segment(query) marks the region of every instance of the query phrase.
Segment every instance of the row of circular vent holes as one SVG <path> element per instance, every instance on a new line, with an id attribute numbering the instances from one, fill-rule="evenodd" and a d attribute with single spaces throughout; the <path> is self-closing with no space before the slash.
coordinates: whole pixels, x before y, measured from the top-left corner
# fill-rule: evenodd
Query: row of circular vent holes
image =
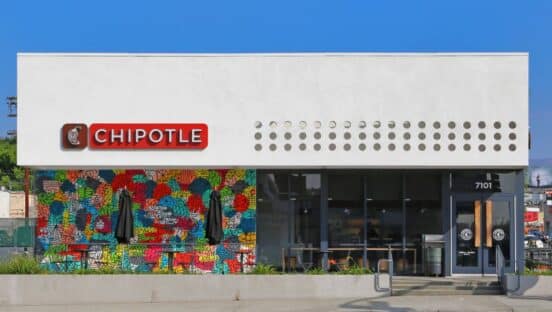
<path id="1" fill-rule="evenodd" d="M 373 132 L 373 138 L 378 141 L 381 137 L 381 134 L 378 132 Z M 269 139 L 273 140 L 277 139 L 277 135 L 274 131 L 269 134 Z M 290 132 L 286 132 L 283 137 L 287 140 L 290 140 L 292 138 L 292 134 Z M 301 132 L 298 137 L 302 140 L 305 140 L 307 138 L 307 134 L 305 132 Z M 408 131 L 403 134 L 403 139 L 407 140 L 411 139 L 411 135 Z M 260 132 L 256 132 L 254 136 L 256 140 L 262 140 L 262 135 Z M 393 132 L 388 133 L 388 139 L 393 140 L 396 138 L 396 134 Z M 318 140 L 321 139 L 322 135 L 319 131 L 314 133 L 314 138 Z M 332 140 L 336 139 L 337 136 L 335 132 L 330 132 L 328 137 Z M 418 134 L 418 138 L 423 141 L 426 137 L 426 133 L 422 132 Z M 464 133 L 463 137 L 465 141 L 466 140 L 471 140 L 471 133 Z M 441 139 L 441 134 L 437 132 L 433 134 L 433 139 L 437 140 Z M 456 139 L 456 133 L 448 133 L 448 139 L 452 140 Z M 349 140 L 352 136 L 350 132 L 344 132 L 344 139 Z M 510 132 L 508 136 L 510 140 L 516 140 L 516 134 Z M 499 133 L 495 133 L 493 137 L 496 140 L 500 140 L 503 136 Z M 364 140 L 368 136 L 363 132 L 359 134 L 359 139 Z M 478 138 L 481 140 L 485 140 L 487 136 L 483 133 L 479 133 Z"/>
<path id="2" fill-rule="evenodd" d="M 418 151 L 426 151 L 426 145 L 422 143 L 418 145 Z M 388 151 L 393 151 L 397 148 L 395 144 L 392 143 L 388 145 Z M 411 144 L 404 144 L 402 148 L 406 151 L 411 151 Z M 292 147 L 291 144 L 284 144 L 284 151 L 291 151 Z M 441 151 L 441 144 L 434 144 L 433 147 L 434 151 Z M 478 146 L 478 150 L 483 153 L 486 149 L 486 145 L 482 144 Z M 331 143 L 333 144 L 329 144 L 329 151 L 335 151 L 337 147 L 336 144 Z M 377 151 L 381 150 L 381 146 L 378 142 L 373 145 L 374 150 Z M 351 144 L 345 144 L 342 148 L 346 151 L 351 151 Z M 501 145 L 496 143 L 493 147 L 494 151 L 501 151 Z M 457 146 L 453 144 L 449 144 L 448 147 L 449 151 L 455 151 Z M 470 151 L 472 146 L 468 144 L 464 144 L 463 147 L 464 151 Z M 298 146 L 301 151 L 306 151 L 307 145 L 303 143 Z M 315 143 L 313 147 L 315 151 L 321 151 L 321 145 Z M 366 150 L 367 145 L 362 143 L 357 147 L 362 151 Z M 262 151 L 262 145 L 257 143 L 254 147 L 256 151 Z M 276 144 L 270 144 L 269 147 L 270 151 L 276 151 L 277 149 Z M 515 144 L 510 144 L 508 149 L 513 152 L 517 149 Z"/>
<path id="3" fill-rule="evenodd" d="M 269 128 L 277 128 L 279 124 L 275 121 L 269 121 Z M 298 126 L 302 129 L 305 129 L 307 126 L 307 121 L 300 121 Z M 284 128 L 292 128 L 292 122 L 290 121 L 283 122 Z M 483 130 L 486 126 L 486 123 L 483 121 L 478 121 L 478 127 Z M 501 122 L 495 121 L 493 125 L 495 129 L 500 129 L 502 126 Z M 514 121 L 510 121 L 508 125 L 510 129 L 515 129 L 517 125 Z M 411 127 L 411 123 L 408 121 L 403 121 L 403 127 L 407 129 Z M 438 129 L 441 127 L 441 123 L 436 120 L 433 124 L 434 129 Z M 465 129 L 471 129 L 471 123 L 467 121 L 462 124 Z M 452 129 L 456 128 L 456 124 L 453 120 L 448 123 L 448 127 Z M 417 123 L 419 128 L 425 128 L 427 122 L 421 121 Z M 264 125 L 259 121 L 255 121 L 255 128 L 260 129 Z M 373 126 L 375 128 L 381 128 L 381 121 L 374 121 Z M 321 128 L 322 124 L 320 121 L 314 121 L 314 128 Z M 335 128 L 338 124 L 334 121 L 329 121 L 329 128 Z M 350 121 L 344 121 L 344 128 L 351 128 L 352 124 Z M 394 121 L 388 121 L 388 128 L 395 128 L 396 124 Z M 368 124 L 364 121 L 360 121 L 358 126 L 361 128 L 365 128 Z"/>

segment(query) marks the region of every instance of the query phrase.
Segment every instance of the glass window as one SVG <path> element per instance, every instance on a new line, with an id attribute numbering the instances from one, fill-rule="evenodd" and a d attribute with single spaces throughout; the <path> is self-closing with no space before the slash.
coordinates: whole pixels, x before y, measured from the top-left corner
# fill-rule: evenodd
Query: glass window
<path id="1" fill-rule="evenodd" d="M 289 175 L 290 187 L 290 200 L 291 212 L 290 216 L 291 230 L 291 235 L 290 239 L 292 243 L 289 250 L 290 260 L 295 261 L 296 265 L 296 270 L 307 270 L 314 266 L 318 266 L 320 253 L 318 251 L 320 243 L 320 200 L 321 178 L 320 174 L 297 174 L 293 173 Z"/>
<path id="2" fill-rule="evenodd" d="M 410 273 L 422 273 L 422 255 L 421 240 L 423 234 L 442 234 L 442 228 L 441 188 L 441 178 L 440 174 L 421 173 L 419 174 L 409 174 L 405 176 L 405 195 L 406 217 L 406 244 L 405 257 L 408 264 L 407 271 Z"/>
<path id="3" fill-rule="evenodd" d="M 402 177 L 400 173 L 374 173 L 366 175 L 367 209 L 367 239 L 368 249 L 367 253 L 369 266 L 374 270 L 378 259 L 387 258 L 387 251 L 384 249 L 390 246 L 394 248 L 393 255 L 394 259 L 399 260 L 394 262 L 395 266 L 395 272 L 401 272 L 404 268 L 404 261 L 398 258 L 402 253 L 402 237 L 403 233 L 402 226 L 403 222 L 402 203 Z"/>
<path id="4" fill-rule="evenodd" d="M 330 254 L 330 263 L 334 265 L 336 270 L 353 265 L 360 265 L 363 263 L 362 258 L 363 253 L 362 250 L 364 239 L 364 212 L 362 200 L 363 200 L 363 181 L 362 176 L 353 174 L 341 175 L 335 175 L 329 174 L 328 179 L 328 238 Z"/>
<path id="5" fill-rule="evenodd" d="M 479 260 L 478 248 L 474 244 L 475 223 L 474 204 L 472 201 L 460 201 L 456 203 L 456 265 L 460 267 L 474 267 L 478 266 Z"/>
<path id="6" fill-rule="evenodd" d="M 320 242 L 320 200 L 321 178 L 320 174 L 284 173 L 260 172 L 257 178 L 258 203 L 257 208 L 257 242 L 258 262 L 281 267 L 284 260 L 287 269 L 294 271 L 308 270 L 313 266 L 317 266 L 319 262 L 318 258 L 319 254 L 318 250 Z"/>
<path id="7" fill-rule="evenodd" d="M 287 174 L 271 173 L 259 173 L 257 177 L 257 190 L 258 194 L 257 199 L 257 225 L 258 229 L 257 234 L 257 258 L 259 263 L 270 264 L 276 266 L 281 266 L 282 254 L 282 248 L 288 247 L 290 221 L 288 215 L 289 207 L 288 192 L 289 188 L 287 178 Z"/>

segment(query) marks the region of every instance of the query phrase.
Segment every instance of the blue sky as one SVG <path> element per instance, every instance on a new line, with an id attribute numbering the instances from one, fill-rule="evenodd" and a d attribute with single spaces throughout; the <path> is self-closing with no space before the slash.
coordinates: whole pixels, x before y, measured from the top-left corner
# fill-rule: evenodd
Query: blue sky
<path id="1" fill-rule="evenodd" d="M 321 0 L 233 1 L 181 1 L 102 0 L 88 1 L 0 0 L 0 98 L 16 94 L 16 52 L 310 52 L 323 51 L 346 52 L 473 52 L 510 51 L 530 53 L 530 121 L 533 141 L 532 158 L 552 158 L 552 142 L 548 134 L 552 132 L 552 5 L 550 0 L 511 1 L 507 0 L 441 0 L 435 1 L 393 0 L 325 1 Z M 0 135 L 4 135 L 7 129 L 15 127 L 15 121 L 6 119 L 6 104 L 0 106 Z"/>

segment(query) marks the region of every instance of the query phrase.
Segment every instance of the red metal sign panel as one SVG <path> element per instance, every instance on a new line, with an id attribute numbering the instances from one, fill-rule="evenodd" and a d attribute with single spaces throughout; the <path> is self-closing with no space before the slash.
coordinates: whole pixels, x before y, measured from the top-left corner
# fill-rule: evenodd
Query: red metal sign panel
<path id="1" fill-rule="evenodd" d="M 524 222 L 534 222 L 538 221 L 539 214 L 537 213 L 539 212 L 530 212 L 526 211 L 525 213 L 524 211 Z"/>
<path id="2" fill-rule="evenodd" d="M 138 123 L 121 124 L 105 123 L 96 123 L 89 126 L 89 147 L 92 149 L 198 149 L 198 150 L 206 148 L 208 144 L 208 126 L 205 124 L 160 124 Z"/>

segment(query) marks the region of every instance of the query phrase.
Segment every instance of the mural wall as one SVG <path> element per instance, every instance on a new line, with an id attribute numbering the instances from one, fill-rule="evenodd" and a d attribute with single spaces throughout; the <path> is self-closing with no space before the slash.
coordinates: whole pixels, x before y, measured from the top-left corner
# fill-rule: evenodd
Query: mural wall
<path id="1" fill-rule="evenodd" d="M 167 269 L 168 256 L 161 243 L 182 246 L 174 256 L 174 271 L 190 270 L 196 272 L 231 273 L 240 271 L 242 255 L 245 270 L 249 270 L 255 261 L 256 221 L 256 174 L 254 170 L 233 169 L 229 170 L 94 170 L 36 171 L 35 190 L 38 197 L 37 212 L 37 251 L 44 255 L 43 262 L 53 270 L 59 268 L 59 262 L 69 259 L 69 265 L 78 268 L 80 257 L 78 249 L 89 244 L 95 244 L 89 254 L 88 266 L 92 268 L 106 266 L 136 271 L 158 271 Z M 118 217 L 118 195 L 125 186 L 132 195 L 135 237 L 130 245 L 118 245 L 113 233 Z M 220 245 L 209 246 L 205 234 L 205 218 L 209 204 L 209 196 L 214 189 L 220 191 L 223 210 L 223 223 L 224 237 Z"/>

